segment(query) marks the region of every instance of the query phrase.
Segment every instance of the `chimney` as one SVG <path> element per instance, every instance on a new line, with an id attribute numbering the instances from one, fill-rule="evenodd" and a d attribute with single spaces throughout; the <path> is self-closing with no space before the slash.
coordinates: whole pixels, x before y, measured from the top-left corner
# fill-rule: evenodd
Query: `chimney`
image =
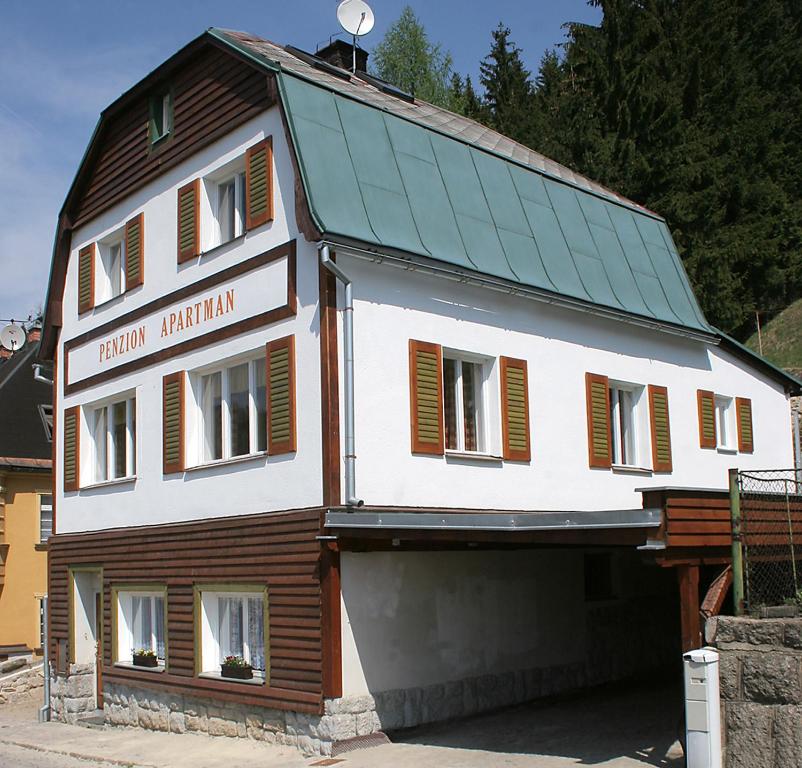
<path id="1" fill-rule="evenodd" d="M 27 332 L 27 343 L 29 344 L 40 341 L 41 337 L 41 327 L 30 327 Z"/>
<path id="2" fill-rule="evenodd" d="M 315 53 L 316 57 L 323 60 L 332 65 L 350 72 L 353 66 L 353 54 L 354 48 L 352 44 L 340 39 L 335 39 L 326 46 Z M 367 72 L 367 68 L 368 52 L 358 46 L 356 49 L 356 68 L 358 72 Z"/>

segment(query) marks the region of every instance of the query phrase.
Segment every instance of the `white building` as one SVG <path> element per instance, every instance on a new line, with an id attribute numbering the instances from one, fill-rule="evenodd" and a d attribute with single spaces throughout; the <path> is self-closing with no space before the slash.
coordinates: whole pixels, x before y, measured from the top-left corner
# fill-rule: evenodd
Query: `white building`
<path id="1" fill-rule="evenodd" d="M 299 744 L 305 750 L 328 752 L 340 741 L 620 678 L 672 661 L 677 648 L 697 644 L 699 591 L 729 558 L 727 469 L 792 466 L 788 397 L 800 384 L 709 326 L 696 302 L 665 222 L 657 215 L 476 123 L 414 99 L 360 72 L 351 75 L 327 62 L 344 44 L 310 55 L 239 33 L 210 29 L 105 109 L 59 218 L 42 348 L 56 363 L 56 535 L 50 541 L 50 593 L 55 712 L 66 720 L 103 706 L 108 721 L 164 729 L 235 733 Z M 231 654 L 249 665 L 253 678 L 236 681 L 221 664 Z"/>

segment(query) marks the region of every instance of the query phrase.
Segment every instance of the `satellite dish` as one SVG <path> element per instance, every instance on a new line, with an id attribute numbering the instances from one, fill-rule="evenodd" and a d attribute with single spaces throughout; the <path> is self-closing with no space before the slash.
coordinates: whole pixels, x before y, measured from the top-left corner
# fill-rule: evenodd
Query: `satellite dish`
<path id="1" fill-rule="evenodd" d="M 373 12 L 369 5 L 363 0 L 343 0 L 339 5 L 337 11 L 337 18 L 344 30 L 356 38 L 367 34 L 373 29 L 375 21 Z"/>
<path id="2" fill-rule="evenodd" d="M 0 345 L 7 350 L 14 351 L 18 350 L 25 344 L 26 338 L 25 330 L 20 326 L 13 323 L 0 330 Z"/>

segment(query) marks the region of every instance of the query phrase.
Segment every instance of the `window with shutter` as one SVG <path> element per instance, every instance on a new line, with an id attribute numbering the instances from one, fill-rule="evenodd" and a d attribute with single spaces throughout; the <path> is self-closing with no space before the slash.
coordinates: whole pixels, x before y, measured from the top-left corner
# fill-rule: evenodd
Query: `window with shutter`
<path id="1" fill-rule="evenodd" d="M 182 263 L 197 257 L 200 252 L 200 180 L 196 179 L 178 190 L 178 232 L 177 236 L 178 242 L 178 262 Z"/>
<path id="2" fill-rule="evenodd" d="M 63 418 L 64 422 L 63 439 L 63 486 L 65 491 L 77 491 L 80 486 L 79 478 L 80 466 L 80 410 L 78 406 L 65 409 Z"/>
<path id="3" fill-rule="evenodd" d="M 443 372 L 442 351 L 440 345 L 420 341 L 410 340 L 409 345 L 411 443 L 413 452 L 442 455 L 444 451 L 443 399 Z"/>
<path id="4" fill-rule="evenodd" d="M 95 244 L 93 243 L 79 250 L 78 267 L 78 313 L 83 313 L 93 308 L 94 304 L 94 282 L 95 260 Z"/>
<path id="5" fill-rule="evenodd" d="M 268 137 L 262 141 L 248 149 L 246 153 L 246 176 L 245 180 L 246 194 L 246 229 L 250 230 L 271 221 L 273 217 L 272 160 L 272 137 Z"/>
<path id="6" fill-rule="evenodd" d="M 527 363 L 525 361 L 501 356 L 500 363 L 502 422 L 503 458 L 507 460 L 530 461 L 531 455 L 529 425 L 528 386 Z"/>
<path id="7" fill-rule="evenodd" d="M 589 463 L 590 467 L 610 468 L 612 464 L 612 449 L 610 419 L 610 397 L 608 377 L 591 373 L 586 373 L 586 403 L 588 430 Z"/>
<path id="8" fill-rule="evenodd" d="M 753 453 L 753 433 L 752 410 L 751 399 L 738 397 L 736 400 L 736 413 L 738 432 L 738 451 L 746 453 Z"/>
<path id="9" fill-rule="evenodd" d="M 163 377 L 163 474 L 169 474 L 184 471 L 184 426 L 183 422 L 184 412 L 184 372 L 180 371 Z"/>
<path id="10" fill-rule="evenodd" d="M 270 455 L 290 453 L 296 451 L 295 376 L 295 356 L 294 335 L 268 343 L 266 348 L 267 420 L 267 451 Z"/>
<path id="11" fill-rule="evenodd" d="M 651 433 L 653 468 L 654 472 L 671 472 L 673 468 L 667 388 L 662 386 L 648 385 Z"/>
<path id="12" fill-rule="evenodd" d="M 697 396 L 698 416 L 700 440 L 700 447 L 705 448 L 716 448 L 717 442 L 715 396 L 713 392 L 704 390 L 697 390 Z"/>
<path id="13" fill-rule="evenodd" d="M 126 223 L 125 232 L 125 291 L 129 290 L 143 284 L 144 280 L 144 214 L 141 213 Z"/>

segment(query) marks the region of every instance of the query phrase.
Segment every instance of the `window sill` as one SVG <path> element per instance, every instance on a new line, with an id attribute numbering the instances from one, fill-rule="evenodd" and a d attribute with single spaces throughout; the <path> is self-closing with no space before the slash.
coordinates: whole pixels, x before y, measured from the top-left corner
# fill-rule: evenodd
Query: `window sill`
<path id="1" fill-rule="evenodd" d="M 446 460 L 467 461 L 476 461 L 492 463 L 503 463 L 503 457 L 490 454 L 477 452 L 463 452 L 446 450 L 445 453 Z"/>
<path id="2" fill-rule="evenodd" d="M 255 674 L 252 679 L 242 679 L 223 677 L 221 673 L 217 672 L 203 672 L 198 675 L 199 678 L 214 680 L 228 683 L 228 682 L 240 684 L 261 686 L 265 684 L 264 677 Z"/>
<path id="3" fill-rule="evenodd" d="M 147 667 L 133 664 L 132 662 L 123 662 L 119 661 L 114 663 L 115 667 L 151 673 L 162 673 L 166 672 L 166 665 L 162 664 L 155 667 Z"/>
<path id="4" fill-rule="evenodd" d="M 612 470 L 614 473 L 627 474 L 635 474 L 652 476 L 653 470 L 649 468 L 626 465 L 612 464 Z"/>
<path id="5" fill-rule="evenodd" d="M 203 259 L 214 255 L 228 246 L 232 246 L 238 244 L 244 240 L 246 236 L 245 232 L 242 234 L 223 243 L 220 243 L 200 253 L 199 258 Z"/>
<path id="6" fill-rule="evenodd" d="M 185 467 L 184 471 L 189 472 L 237 464 L 258 459 L 267 457 L 267 451 L 261 451 L 256 453 L 208 462 L 191 466 Z"/>
<path id="7" fill-rule="evenodd" d="M 127 484 L 133 484 L 137 479 L 137 475 L 129 476 L 122 478 L 117 478 L 112 480 L 96 482 L 88 485 L 82 485 L 79 490 L 83 491 Z"/>
<path id="8" fill-rule="evenodd" d="M 721 446 L 717 446 L 717 452 L 721 454 L 732 455 L 736 455 L 738 452 L 737 448 L 731 447 Z"/>
<path id="9" fill-rule="evenodd" d="M 47 552 L 48 550 L 48 544 L 45 542 L 39 542 L 41 543 L 36 543 L 34 546 L 35 551 L 42 552 Z"/>

